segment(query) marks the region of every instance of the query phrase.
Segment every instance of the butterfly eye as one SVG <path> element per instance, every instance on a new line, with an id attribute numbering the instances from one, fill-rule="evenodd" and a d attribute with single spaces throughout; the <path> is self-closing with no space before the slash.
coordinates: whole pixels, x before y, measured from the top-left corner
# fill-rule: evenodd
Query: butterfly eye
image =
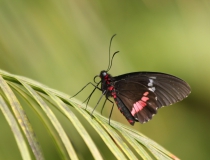
<path id="1" fill-rule="evenodd" d="M 108 73 L 104 72 L 101 74 L 105 77 L 107 74 Z"/>

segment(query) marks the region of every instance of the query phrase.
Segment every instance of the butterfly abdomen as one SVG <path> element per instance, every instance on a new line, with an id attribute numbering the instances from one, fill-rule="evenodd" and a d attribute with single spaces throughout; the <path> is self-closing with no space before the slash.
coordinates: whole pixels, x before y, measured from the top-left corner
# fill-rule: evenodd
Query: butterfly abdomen
<path id="1" fill-rule="evenodd" d="M 136 121 L 134 117 L 133 117 L 131 113 L 128 109 L 118 97 L 116 97 L 115 99 L 114 97 L 115 103 L 116 103 L 118 108 L 120 111 L 125 117 L 131 125 L 134 125 L 135 121 Z"/>

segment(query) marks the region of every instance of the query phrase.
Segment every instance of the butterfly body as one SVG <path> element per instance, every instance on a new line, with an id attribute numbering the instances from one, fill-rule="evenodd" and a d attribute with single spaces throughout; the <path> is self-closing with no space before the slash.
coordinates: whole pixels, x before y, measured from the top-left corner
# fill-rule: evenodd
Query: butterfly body
<path id="1" fill-rule="evenodd" d="M 112 97 L 117 105 L 118 108 L 128 121 L 132 125 L 134 125 L 135 121 L 139 121 L 140 123 L 144 123 L 150 120 L 157 113 L 157 109 L 161 108 L 162 106 L 166 106 L 180 101 L 189 95 L 190 91 L 189 85 L 184 81 L 174 76 L 168 74 L 156 72 L 136 72 L 125 74 L 119 76 L 113 77 L 106 71 L 101 71 L 100 75 L 101 81 L 101 91 L 105 94 L 106 98 Z"/>

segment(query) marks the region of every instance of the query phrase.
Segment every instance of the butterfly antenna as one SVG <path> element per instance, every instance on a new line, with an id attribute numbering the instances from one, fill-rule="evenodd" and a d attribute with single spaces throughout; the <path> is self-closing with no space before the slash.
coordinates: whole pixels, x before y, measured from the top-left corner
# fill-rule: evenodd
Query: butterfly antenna
<path id="1" fill-rule="evenodd" d="M 111 46 L 113 38 L 117 35 L 115 33 L 111 38 L 109 48 L 109 62 L 108 67 L 106 71 L 108 72 L 111 68 L 113 59 L 116 53 L 120 52 L 119 51 L 115 52 L 110 60 L 111 48 Z"/>
<path id="2" fill-rule="evenodd" d="M 113 55 L 111 59 L 109 69 L 108 67 L 107 72 L 111 69 L 114 56 L 120 51 L 116 51 Z"/>

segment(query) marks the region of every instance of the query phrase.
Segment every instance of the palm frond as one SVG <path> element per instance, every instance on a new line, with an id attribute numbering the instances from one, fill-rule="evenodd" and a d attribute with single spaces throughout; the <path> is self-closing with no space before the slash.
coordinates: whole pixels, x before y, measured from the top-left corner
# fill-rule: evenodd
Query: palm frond
<path id="1" fill-rule="evenodd" d="M 108 124 L 108 119 L 95 111 L 93 117 L 91 114 L 92 109 L 89 107 L 86 109 L 79 105 L 82 103 L 75 99 L 69 99 L 69 95 L 62 93 L 30 79 L 5 72 L 0 70 L 0 108 L 12 131 L 19 149 L 22 159 L 26 160 L 35 158 L 36 159 L 45 159 L 45 154 L 40 147 L 39 142 L 35 135 L 35 131 L 29 120 L 30 119 L 24 111 L 24 104 L 21 100 L 20 96 L 27 101 L 30 106 L 40 118 L 50 134 L 62 159 L 79 159 L 79 156 L 74 146 L 77 141 L 72 139 L 70 135 L 67 134 L 65 129 L 53 109 L 54 108 L 73 125 L 72 130 L 76 130 L 86 145 L 93 158 L 98 160 L 107 158 L 109 155 L 105 156 L 94 140 L 90 132 L 86 128 L 78 115 L 82 116 L 90 127 L 98 134 L 116 159 L 154 159 L 179 159 L 159 145 L 142 134 L 124 125 L 114 121 L 111 122 L 111 125 Z"/>

